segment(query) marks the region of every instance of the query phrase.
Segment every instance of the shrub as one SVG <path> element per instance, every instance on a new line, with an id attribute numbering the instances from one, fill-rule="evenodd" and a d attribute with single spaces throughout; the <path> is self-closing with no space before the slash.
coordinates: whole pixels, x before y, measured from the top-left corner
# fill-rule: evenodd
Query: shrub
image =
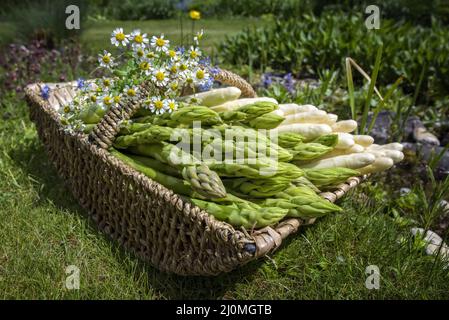
<path id="1" fill-rule="evenodd" d="M 33 1 L 24 1 L 14 5 L 12 1 L 7 5 L 3 6 L 2 20 L 11 24 L 15 31 L 15 37 L 24 40 L 28 40 L 35 39 L 44 41 L 44 45 L 52 49 L 56 44 L 65 39 L 79 36 L 84 29 L 83 22 L 87 15 L 87 0 L 35 0 Z M 77 5 L 80 9 L 81 28 L 78 30 L 70 30 L 65 27 L 65 23 L 68 16 L 65 12 L 67 6 L 72 5 Z"/>
<path id="2" fill-rule="evenodd" d="M 407 78 L 404 88 L 407 93 L 413 92 L 418 87 L 427 95 L 431 96 L 448 94 L 449 88 L 449 28 L 434 22 L 431 28 L 413 25 L 409 23 L 386 20 L 382 21 L 381 29 L 369 31 L 364 27 L 364 15 L 349 15 L 345 13 L 325 12 L 318 18 L 313 15 L 304 15 L 299 19 L 279 20 L 271 25 L 260 28 L 248 28 L 237 35 L 227 38 L 219 47 L 222 63 L 238 65 L 250 65 L 263 71 L 267 67 L 276 70 L 304 75 L 315 74 L 315 70 L 330 69 L 342 69 L 345 57 L 350 56 L 360 63 L 367 71 L 373 68 L 365 63 L 374 61 L 378 47 L 383 43 L 384 51 L 379 78 L 381 84 L 393 83 L 401 74 Z M 421 75 L 423 73 L 424 81 L 418 86 Z"/>
<path id="3" fill-rule="evenodd" d="M 173 18 L 176 13 L 176 4 L 180 1 L 172 0 L 103 0 L 100 5 L 104 8 L 104 15 L 110 18 L 121 20 L 137 20 L 160 19 Z"/>

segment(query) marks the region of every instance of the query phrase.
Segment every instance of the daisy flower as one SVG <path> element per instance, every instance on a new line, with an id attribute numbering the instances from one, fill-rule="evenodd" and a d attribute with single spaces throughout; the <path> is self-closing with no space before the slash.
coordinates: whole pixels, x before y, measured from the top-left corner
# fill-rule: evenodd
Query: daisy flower
<path id="1" fill-rule="evenodd" d="M 171 75 L 173 76 L 177 74 L 179 70 L 179 68 L 178 64 L 174 63 L 173 63 L 168 66 L 168 69 Z"/>
<path id="2" fill-rule="evenodd" d="M 178 106 L 177 102 L 173 99 L 168 99 L 166 100 L 167 112 L 171 113 L 173 111 L 177 110 Z"/>
<path id="3" fill-rule="evenodd" d="M 113 84 L 113 80 L 109 78 L 103 77 L 103 80 L 102 78 L 101 83 L 103 91 L 107 91 L 111 88 Z"/>
<path id="4" fill-rule="evenodd" d="M 194 79 L 198 84 L 202 84 L 208 81 L 209 77 L 209 74 L 207 70 L 200 68 L 198 68 L 194 70 L 192 74 L 193 74 Z"/>
<path id="5" fill-rule="evenodd" d="M 177 91 L 179 89 L 179 85 L 178 81 L 175 80 L 175 81 L 170 82 L 168 88 L 169 86 L 169 89 L 173 91 Z"/>
<path id="6" fill-rule="evenodd" d="M 126 46 L 129 42 L 129 35 L 126 35 L 123 30 L 123 28 L 117 28 L 112 32 L 111 37 L 111 43 L 116 46 L 118 47 L 120 45 Z"/>
<path id="7" fill-rule="evenodd" d="M 200 52 L 199 48 L 195 48 L 194 46 L 191 46 L 188 52 L 189 58 L 192 59 L 196 59 L 201 56 L 201 50 Z"/>
<path id="8" fill-rule="evenodd" d="M 62 112 L 65 114 L 67 114 L 71 112 L 72 112 L 73 109 L 72 108 L 71 104 L 68 104 L 63 107 L 65 108 L 62 108 Z"/>
<path id="9" fill-rule="evenodd" d="M 147 75 L 149 75 L 151 74 L 153 70 L 149 61 L 143 60 L 139 65 L 139 69 Z"/>
<path id="10" fill-rule="evenodd" d="M 157 52 L 167 52 L 169 45 L 169 40 L 164 39 L 164 35 L 163 34 L 159 37 L 153 36 L 151 41 L 151 45 L 154 47 Z"/>
<path id="11" fill-rule="evenodd" d="M 143 47 L 139 46 L 134 46 L 133 49 L 133 56 L 138 59 L 140 60 L 145 58 L 146 53 Z"/>
<path id="12" fill-rule="evenodd" d="M 164 68 L 160 68 L 153 71 L 152 81 L 158 86 L 164 86 L 166 85 L 168 81 L 168 77 Z"/>
<path id="13" fill-rule="evenodd" d="M 135 86 L 131 86 L 127 85 L 127 87 L 126 85 L 123 91 L 127 96 L 132 97 L 136 96 L 138 89 L 139 88 Z"/>
<path id="14" fill-rule="evenodd" d="M 148 49 L 145 53 L 145 59 L 149 60 L 153 60 L 156 56 L 156 55 L 153 51 L 149 50 Z"/>
<path id="15" fill-rule="evenodd" d="M 105 50 L 104 49 L 103 54 L 99 54 L 98 59 L 99 62 L 101 67 L 110 68 L 114 65 L 114 59 L 111 54 L 111 53 Z"/>
<path id="16" fill-rule="evenodd" d="M 113 102 L 113 97 L 107 94 L 100 97 L 99 102 L 100 106 L 107 108 L 108 108 L 112 105 L 114 101 Z"/>
<path id="17" fill-rule="evenodd" d="M 174 50 L 169 50 L 165 53 L 170 57 L 170 60 L 175 61 L 179 61 L 179 57 L 178 53 Z"/>
<path id="18" fill-rule="evenodd" d="M 150 42 L 149 41 L 145 32 L 143 35 L 139 29 L 135 29 L 130 35 L 130 37 L 133 43 L 132 44 L 133 47 L 143 47 Z"/>
<path id="19" fill-rule="evenodd" d="M 119 107 L 119 103 L 121 102 L 121 94 L 116 94 L 118 95 L 114 95 L 113 98 L 113 103 L 115 107 Z"/>
<path id="20" fill-rule="evenodd" d="M 165 112 L 165 110 L 167 107 L 167 101 L 163 99 L 159 96 L 155 96 L 151 98 L 151 104 L 150 106 L 151 110 L 157 114 L 161 114 Z"/>
<path id="21" fill-rule="evenodd" d="M 195 85 L 194 80 L 194 76 L 190 70 L 187 70 L 181 74 L 181 78 L 184 83 L 189 87 L 193 88 Z"/>

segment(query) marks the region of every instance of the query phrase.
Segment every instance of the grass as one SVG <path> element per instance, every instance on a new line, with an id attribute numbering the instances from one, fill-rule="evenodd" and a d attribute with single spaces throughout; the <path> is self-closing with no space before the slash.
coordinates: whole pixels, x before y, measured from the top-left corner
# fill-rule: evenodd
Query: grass
<path id="1" fill-rule="evenodd" d="M 27 107 L 21 97 L 12 94 L 1 96 L 0 104 L 0 229 L 0 298 L 9 299 L 244 299 L 449 299 L 449 270 L 442 261 L 424 253 L 422 243 L 410 237 L 410 228 L 417 223 L 405 223 L 414 215 L 425 215 L 425 207 L 404 201 L 403 209 L 394 211 L 397 194 L 386 192 L 384 184 L 367 183 L 349 195 L 340 203 L 344 209 L 343 213 L 322 218 L 316 224 L 301 229 L 299 233 L 289 238 L 278 251 L 269 257 L 249 264 L 231 273 L 214 277 L 180 277 L 163 273 L 125 252 L 100 234 L 87 219 L 86 215 L 67 190 L 46 156 L 43 145 L 38 140 L 34 126 L 28 118 Z M 146 21 L 142 22 L 93 22 L 83 36 L 84 45 L 95 51 L 108 43 L 104 38 L 113 27 L 120 25 L 128 29 L 139 27 L 152 33 L 164 32 L 170 39 L 177 34 L 176 21 Z M 260 23 L 256 20 L 237 20 L 231 21 L 200 21 L 210 36 L 204 40 L 211 46 L 226 34 L 237 31 L 246 21 Z M 65 267 L 76 264 L 80 270 L 80 290 L 66 290 L 65 285 Z M 379 290 L 367 290 L 365 268 L 370 265 L 378 265 L 381 276 Z"/>
<path id="2" fill-rule="evenodd" d="M 111 31 L 117 27 L 123 27 L 126 32 L 130 32 L 134 29 L 140 28 L 143 32 L 153 35 L 163 34 L 176 44 L 181 44 L 180 21 L 177 19 L 169 19 L 167 20 L 127 21 L 89 21 L 86 30 L 82 36 L 82 42 L 87 50 L 95 53 L 105 48 L 109 48 L 111 45 L 109 41 Z M 213 49 L 214 45 L 218 43 L 224 39 L 226 35 L 232 35 L 237 33 L 242 30 L 245 26 L 252 25 L 260 26 L 267 22 L 257 18 L 230 18 L 228 19 L 203 19 L 196 22 L 195 27 L 195 32 L 204 29 L 205 35 L 202 42 L 202 47 L 206 49 L 210 54 Z M 192 25 L 190 20 L 183 19 L 184 40 L 191 40 L 191 31 Z"/>
<path id="3" fill-rule="evenodd" d="M 426 255 L 410 236 L 408 228 L 394 222 L 386 210 L 388 201 L 364 201 L 363 194 L 371 197 L 379 195 L 381 186 L 376 187 L 369 184 L 343 201 L 344 213 L 326 217 L 292 237 L 272 257 L 252 263 L 233 272 L 216 278 L 192 277 L 178 277 L 160 272 L 123 251 L 100 234 L 87 220 L 83 211 L 69 193 L 46 157 L 42 144 L 38 141 L 33 124 L 29 121 L 25 104 L 14 97 L 3 101 L 0 116 L 10 118 L 0 123 L 0 243 L 0 298 L 53 299 L 191 299 L 195 298 L 260 299 L 351 299 L 395 298 L 408 299 L 449 299 L 449 271 L 444 269 L 441 261 Z M 72 264 L 80 267 L 81 289 L 73 291 L 65 289 L 65 268 Z M 380 290 L 365 289 L 365 267 L 376 264 L 381 270 Z"/>

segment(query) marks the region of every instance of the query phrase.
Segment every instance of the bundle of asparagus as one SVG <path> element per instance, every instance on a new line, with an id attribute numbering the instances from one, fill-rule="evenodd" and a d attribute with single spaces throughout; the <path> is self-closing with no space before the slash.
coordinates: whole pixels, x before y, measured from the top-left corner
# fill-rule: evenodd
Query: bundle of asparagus
<path id="1" fill-rule="evenodd" d="M 142 106 L 128 121 L 124 121 L 110 151 L 115 156 L 142 173 L 162 184 L 216 217 L 237 227 L 257 228 L 275 224 L 284 217 L 313 218 L 342 210 L 318 195 L 321 189 L 333 188 L 351 177 L 385 170 L 402 159 L 401 144 L 391 144 L 383 146 L 375 145 L 371 137 L 364 135 L 351 135 L 358 125 L 354 120 L 337 121 L 338 117 L 310 105 L 280 104 L 273 98 L 240 98 L 241 90 L 235 87 L 208 90 L 213 82 L 214 68 L 202 57 L 198 48 L 202 33 L 193 38 L 194 45 L 189 50 L 171 49 L 163 35 L 152 37 L 151 42 L 138 29 L 127 35 L 121 27 L 112 32 L 111 43 L 124 49 L 117 60 L 106 50 L 99 55 L 100 66 L 112 76 L 91 82 L 78 81 L 79 92 L 69 104 L 60 109 L 61 123 L 67 124 L 67 130 L 90 132 L 110 108 L 119 108 L 130 101 L 137 101 Z M 195 92 L 200 87 L 207 91 L 185 96 L 186 89 Z M 146 89 L 142 90 L 142 82 Z"/>
<path id="2" fill-rule="evenodd" d="M 236 87 L 211 90 L 179 99 L 177 109 L 169 113 L 139 112 L 128 121 L 123 122 L 111 153 L 132 167 L 179 194 L 216 217 L 237 227 L 241 226 L 247 228 L 261 227 L 274 224 L 285 217 L 306 218 L 319 217 L 342 209 L 317 195 L 321 189 L 333 188 L 351 177 L 374 172 L 391 166 L 392 162 L 401 160 L 399 143 L 382 146 L 374 145 L 371 136 L 349 135 L 356 125 L 353 121 L 337 121 L 337 117 L 309 105 L 280 105 L 270 98 L 238 99 L 240 92 Z M 100 121 L 103 110 L 96 110 L 91 108 L 80 114 L 86 124 L 93 125 Z"/>

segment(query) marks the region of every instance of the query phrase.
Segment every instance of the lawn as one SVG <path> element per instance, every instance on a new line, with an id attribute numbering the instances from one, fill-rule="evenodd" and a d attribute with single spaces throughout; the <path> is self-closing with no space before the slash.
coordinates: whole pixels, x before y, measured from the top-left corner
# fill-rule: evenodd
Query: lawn
<path id="1" fill-rule="evenodd" d="M 130 21 L 112 21 L 108 20 L 104 21 L 89 21 L 87 24 L 87 30 L 83 33 L 82 42 L 86 49 L 95 53 L 110 46 L 109 37 L 111 31 L 117 27 L 122 27 L 129 32 L 134 29 L 140 28 L 144 32 L 154 35 L 164 34 L 168 38 L 178 44 L 180 44 L 181 37 L 180 26 L 180 21 L 176 19 L 170 19 L 166 20 Z M 195 33 L 204 28 L 205 35 L 201 46 L 205 48 L 210 52 L 213 46 L 229 36 L 239 32 L 245 27 L 252 26 L 259 26 L 267 23 L 265 20 L 256 18 L 230 18 L 226 19 L 204 19 L 197 21 L 194 28 Z M 191 40 L 190 36 L 192 33 L 192 26 L 191 21 L 184 19 L 183 21 L 184 39 L 187 41 Z"/>
<path id="2" fill-rule="evenodd" d="M 215 277 L 181 277 L 163 273 L 125 252 L 99 233 L 67 190 L 46 156 L 43 146 L 37 138 L 35 127 L 28 118 L 28 110 L 23 98 L 11 93 L 0 98 L 0 298 L 9 299 L 251 299 L 449 299 L 449 271 L 440 259 L 425 255 L 422 244 L 409 234 L 412 224 L 393 218 L 391 206 L 398 194 L 385 192 L 383 184 L 375 184 L 376 177 L 346 196 L 342 202 L 343 212 L 322 218 L 315 224 L 304 228 L 286 241 L 278 251 L 268 257 L 249 264 L 233 272 Z M 177 20 L 162 21 L 122 22 L 109 21 L 91 22 L 82 39 L 84 47 L 94 51 L 107 46 L 107 36 L 114 27 L 119 26 L 129 29 L 138 27 L 152 34 L 163 33 L 179 42 Z M 231 20 L 201 20 L 198 26 L 207 30 L 206 45 L 211 48 L 214 43 L 250 24 L 265 23 L 255 19 L 235 19 Z M 80 268 L 80 290 L 65 289 L 66 268 L 69 264 Z M 367 290 L 365 268 L 375 264 L 380 270 L 380 289 Z"/>
<path id="3" fill-rule="evenodd" d="M 449 299 L 449 275 L 439 260 L 424 254 L 422 248 L 410 237 L 409 228 L 395 222 L 388 214 L 386 195 L 382 195 L 381 187 L 367 184 L 355 193 L 349 194 L 342 203 L 345 212 L 321 219 L 316 224 L 303 229 L 289 240 L 273 255 L 228 274 L 214 278 L 173 276 L 160 272 L 123 251 L 100 234 L 87 220 L 83 211 L 69 193 L 49 162 L 36 134 L 34 126 L 28 119 L 26 103 L 13 98 L 3 100 L 1 112 L 3 119 L 0 124 L 0 243 L 0 298 L 34 298 L 38 299 L 81 298 L 116 299 L 120 298 L 139 299 L 190 299 L 194 298 L 261 299 L 304 299 L 319 298 L 342 299 L 385 298 L 426 298 Z M 79 266 L 81 283 L 79 290 L 71 291 L 65 288 L 65 268 L 69 265 Z M 365 268 L 370 265 L 378 265 L 381 275 L 380 290 L 368 290 L 365 286 Z M 369 201 L 365 199 L 381 195 L 386 201 Z"/>

